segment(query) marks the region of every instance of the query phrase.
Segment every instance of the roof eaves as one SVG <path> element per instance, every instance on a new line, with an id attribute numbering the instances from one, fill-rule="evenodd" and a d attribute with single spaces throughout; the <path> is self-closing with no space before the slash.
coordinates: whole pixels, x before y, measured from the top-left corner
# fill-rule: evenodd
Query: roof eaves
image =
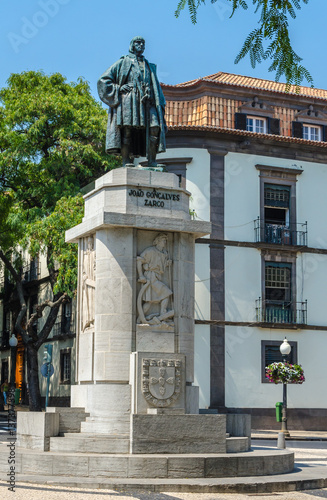
<path id="1" fill-rule="evenodd" d="M 321 147 L 326 148 L 327 146 L 327 142 L 321 141 L 315 141 L 299 138 L 278 135 L 272 134 L 266 134 L 236 129 L 208 126 L 177 125 L 168 126 L 168 130 L 175 130 L 198 131 L 208 131 L 220 133 L 227 133 L 233 135 L 246 136 L 256 138 L 268 139 L 272 139 L 276 140 L 280 142 L 288 142 Z"/>
<path id="2" fill-rule="evenodd" d="M 322 97 L 318 95 L 314 95 L 302 93 L 290 92 L 267 88 L 258 86 L 241 84 L 241 83 L 219 81 L 210 79 L 211 74 L 210 76 L 201 78 L 180 84 L 175 85 L 163 84 L 160 85 L 164 88 L 175 88 L 177 89 L 194 87 L 203 82 L 218 85 L 241 88 L 246 88 L 258 91 L 263 91 L 275 94 L 290 96 L 294 96 L 302 98 L 311 99 L 315 99 L 325 101 L 327 100 L 327 97 Z"/>

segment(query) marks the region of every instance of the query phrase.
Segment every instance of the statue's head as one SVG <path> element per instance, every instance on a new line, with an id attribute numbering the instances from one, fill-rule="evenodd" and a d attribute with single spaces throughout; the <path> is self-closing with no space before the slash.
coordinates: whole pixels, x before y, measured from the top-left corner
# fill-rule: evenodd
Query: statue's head
<path id="1" fill-rule="evenodd" d="M 153 244 L 154 246 L 158 246 L 162 249 L 166 246 L 168 239 L 168 235 L 165 233 L 161 233 L 153 240 Z"/>
<path id="2" fill-rule="evenodd" d="M 94 241 L 93 236 L 89 236 L 87 239 L 87 246 L 88 250 L 93 250 L 94 245 Z"/>
<path id="3" fill-rule="evenodd" d="M 137 36 L 132 39 L 130 43 L 129 51 L 137 55 L 141 55 L 144 51 L 145 47 L 145 41 L 143 37 Z"/>

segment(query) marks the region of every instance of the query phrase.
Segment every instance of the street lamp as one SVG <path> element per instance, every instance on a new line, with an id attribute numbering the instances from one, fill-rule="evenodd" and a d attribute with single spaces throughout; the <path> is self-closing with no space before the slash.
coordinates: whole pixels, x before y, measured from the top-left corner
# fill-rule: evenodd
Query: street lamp
<path id="1" fill-rule="evenodd" d="M 285 438 L 286 437 L 290 437 L 289 430 L 288 432 L 287 425 L 287 383 L 283 381 L 283 396 L 282 417 L 282 425 L 281 432 L 284 433 Z M 291 347 L 285 336 L 285 338 L 283 342 L 280 346 L 280 351 L 282 355 L 282 360 L 285 365 L 286 361 L 286 357 L 290 354 L 291 350 Z"/>
<path id="2" fill-rule="evenodd" d="M 16 359 L 16 350 L 18 342 L 17 337 L 13 334 L 12 334 L 9 340 L 9 344 L 11 348 L 11 364 L 10 385 L 10 402 L 8 401 L 9 404 L 13 404 L 15 393 L 15 381 Z"/>

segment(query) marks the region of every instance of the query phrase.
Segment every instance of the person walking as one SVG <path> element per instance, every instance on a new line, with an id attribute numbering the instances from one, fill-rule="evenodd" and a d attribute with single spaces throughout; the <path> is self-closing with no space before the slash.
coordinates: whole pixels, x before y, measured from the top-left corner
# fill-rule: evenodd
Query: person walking
<path id="1" fill-rule="evenodd" d="M 3 394 L 4 404 L 7 405 L 7 395 L 9 388 L 8 380 L 7 378 L 1 386 L 1 391 Z"/>

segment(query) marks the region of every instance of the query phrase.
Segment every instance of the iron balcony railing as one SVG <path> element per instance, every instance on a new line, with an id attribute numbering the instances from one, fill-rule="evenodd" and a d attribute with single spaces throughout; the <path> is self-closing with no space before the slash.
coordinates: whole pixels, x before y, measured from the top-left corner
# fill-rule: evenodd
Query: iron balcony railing
<path id="1" fill-rule="evenodd" d="M 31 261 L 29 264 L 25 264 L 21 269 L 21 275 L 23 283 L 36 280 L 40 278 L 41 270 L 40 263 L 36 261 Z M 14 279 L 9 271 L 6 270 L 0 274 L 0 288 L 4 288 L 6 284 L 14 284 Z"/>
<path id="2" fill-rule="evenodd" d="M 41 273 L 40 264 L 38 260 L 32 260 L 29 264 L 25 264 L 22 269 L 22 281 L 24 282 L 37 280 L 40 276 Z"/>
<path id="3" fill-rule="evenodd" d="M 268 223 L 262 220 L 258 217 L 254 222 L 255 237 L 255 241 L 282 245 L 290 245 L 307 246 L 307 222 L 303 223 L 291 224 L 285 225 L 277 223 Z"/>
<path id="4" fill-rule="evenodd" d="M 256 300 L 256 321 L 262 323 L 296 324 L 301 325 L 307 324 L 307 301 L 299 302 L 267 301 L 269 300 L 264 301 L 260 298 Z"/>
<path id="5" fill-rule="evenodd" d="M 0 347 L 5 349 L 10 347 L 9 342 L 9 331 L 7 330 L 2 330 L 4 331 L 0 332 Z"/>
<path id="6" fill-rule="evenodd" d="M 52 329 L 52 336 L 55 337 L 67 334 L 74 334 L 75 332 L 75 315 L 73 314 L 69 315 L 65 315 L 59 314 L 55 323 Z"/>

